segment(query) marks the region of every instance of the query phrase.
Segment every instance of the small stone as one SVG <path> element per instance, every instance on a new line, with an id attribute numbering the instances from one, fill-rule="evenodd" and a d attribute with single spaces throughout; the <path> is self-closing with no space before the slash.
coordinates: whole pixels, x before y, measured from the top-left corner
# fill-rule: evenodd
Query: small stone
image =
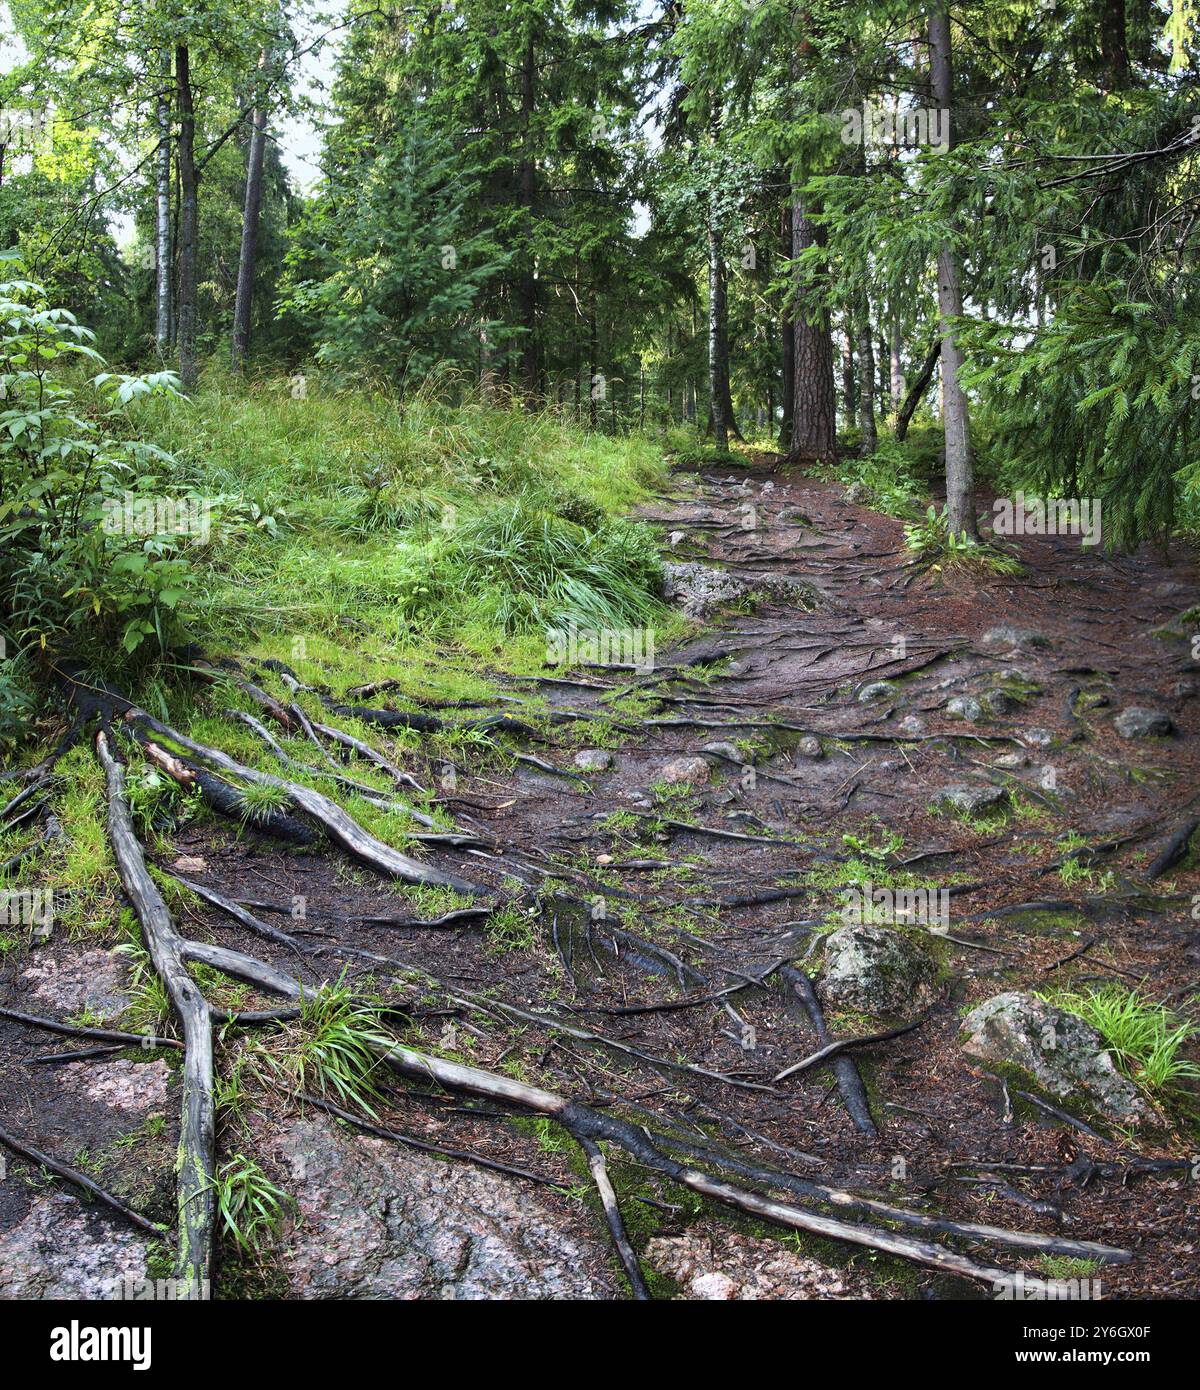
<path id="1" fill-rule="evenodd" d="M 1038 727 L 1032 727 L 1023 731 L 1023 739 L 1027 745 L 1037 747 L 1049 747 L 1055 742 L 1055 735 L 1051 731 Z"/>
<path id="2" fill-rule="evenodd" d="M 173 868 L 183 873 L 202 873 L 207 872 L 209 865 L 203 857 L 182 855 L 174 861 Z"/>
<path id="3" fill-rule="evenodd" d="M 819 738 L 812 735 L 806 735 L 799 740 L 796 751 L 800 756 L 816 760 L 824 756 L 823 748 Z"/>
<path id="4" fill-rule="evenodd" d="M 1135 1085 L 1117 1070 L 1099 1034 L 1084 1020 L 1029 993 L 1011 991 L 996 995 L 976 1007 L 964 1020 L 964 1052 L 983 1061 L 1016 1067 L 1032 1077 L 1039 1087 L 1061 1101 L 1082 1100 L 1099 1113 L 1117 1124 L 1135 1123 L 1148 1117 L 1150 1112 Z"/>
<path id="5" fill-rule="evenodd" d="M 866 702 L 888 697 L 894 693 L 896 688 L 892 682 L 884 680 L 865 684 L 858 692 L 857 699 L 861 702 Z"/>
<path id="6" fill-rule="evenodd" d="M 924 734 L 927 730 L 927 724 L 925 720 L 914 714 L 909 714 L 900 720 L 897 727 L 902 734 L 912 737 Z"/>
<path id="7" fill-rule="evenodd" d="M 1028 768 L 1032 761 L 1026 753 L 1014 751 L 1002 755 L 994 760 L 992 765 L 997 769 L 1012 771 Z"/>
<path id="8" fill-rule="evenodd" d="M 929 1002 L 935 971 L 932 955 L 912 935 L 884 926 L 854 924 L 840 927 L 827 938 L 822 982 L 825 995 L 836 1004 L 875 1016 L 905 1015 L 916 1011 Z"/>
<path id="9" fill-rule="evenodd" d="M 970 696 L 957 696 L 952 698 L 947 702 L 946 711 L 949 716 L 962 719 L 973 723 L 983 719 L 983 708 L 978 700 Z"/>
<path id="10" fill-rule="evenodd" d="M 679 543 L 686 539 L 686 532 L 678 530 L 671 532 L 669 536 L 669 543 L 672 548 L 676 547 Z"/>
<path id="11" fill-rule="evenodd" d="M 691 1293 L 695 1299 L 728 1301 L 736 1298 L 738 1293 L 738 1285 L 728 1276 L 718 1272 L 710 1272 L 695 1276 L 691 1282 Z"/>
<path id="12" fill-rule="evenodd" d="M 930 809 L 943 808 L 967 815 L 977 815 L 1000 806 L 1008 799 L 1005 788 L 988 785 L 956 784 L 939 789 L 930 804 Z"/>
<path id="13" fill-rule="evenodd" d="M 1039 648 L 1046 648 L 1051 645 L 1049 639 L 1043 634 L 1032 629 L 1025 629 L 1006 624 L 992 627 L 983 634 L 981 641 L 987 645 L 1002 645 L 1014 647 Z"/>
<path id="14" fill-rule="evenodd" d="M 583 749 L 576 753 L 573 760 L 574 766 L 581 771 L 596 772 L 601 772 L 609 769 L 612 764 L 612 754 L 606 750 L 598 749 Z"/>
<path id="15" fill-rule="evenodd" d="M 1010 713 L 1019 707 L 1019 701 L 1009 692 L 1001 688 L 996 688 L 986 691 L 981 698 L 982 706 L 991 714 L 997 716 Z"/>
<path id="16" fill-rule="evenodd" d="M 669 785 L 685 784 L 690 785 L 698 785 L 707 782 L 710 769 L 707 760 L 700 756 L 693 755 L 676 758 L 667 763 L 662 769 L 659 776 L 660 781 Z"/>
<path id="17" fill-rule="evenodd" d="M 1117 731 L 1123 738 L 1130 739 L 1157 736 L 1170 736 L 1174 731 L 1174 724 L 1166 712 L 1140 707 L 1128 707 L 1120 712 L 1113 721 Z"/>
<path id="18" fill-rule="evenodd" d="M 732 762 L 740 765 L 745 764 L 748 760 L 733 744 L 725 741 L 716 741 L 704 745 L 701 752 L 719 761 Z"/>
<path id="19" fill-rule="evenodd" d="M 1173 685 L 1171 693 L 1175 700 L 1186 700 L 1195 698 L 1198 692 L 1198 687 L 1194 682 L 1186 680 L 1180 680 Z"/>
<path id="20" fill-rule="evenodd" d="M 596 856 L 595 862 L 599 865 L 604 866 L 614 863 L 614 856 L 607 854 L 600 854 Z"/>

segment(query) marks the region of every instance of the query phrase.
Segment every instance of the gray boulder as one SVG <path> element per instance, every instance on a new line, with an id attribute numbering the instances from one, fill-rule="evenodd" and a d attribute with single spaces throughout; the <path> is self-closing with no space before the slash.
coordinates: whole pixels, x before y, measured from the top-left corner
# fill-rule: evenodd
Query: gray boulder
<path id="1" fill-rule="evenodd" d="M 930 809 L 944 809 L 964 815 L 978 815 L 1000 807 L 1007 799 L 1007 791 L 1002 787 L 978 784 L 955 784 L 940 788 L 930 803 Z"/>
<path id="2" fill-rule="evenodd" d="M 1043 634 L 1032 629 L 1021 628 L 1011 625 L 1003 624 L 987 629 L 980 640 L 987 646 L 1005 646 L 1019 648 L 1046 648 L 1051 645 L 1049 639 Z"/>
<path id="3" fill-rule="evenodd" d="M 1156 736 L 1170 736 L 1174 731 L 1174 723 L 1164 711 L 1138 707 L 1127 707 L 1118 714 L 1114 720 L 1114 725 L 1117 731 L 1123 738 L 1132 739 Z"/>
<path id="4" fill-rule="evenodd" d="M 947 702 L 946 711 L 949 716 L 965 720 L 969 722 L 978 722 L 983 716 L 983 709 L 978 699 L 970 696 L 957 696 L 952 698 Z"/>
<path id="5" fill-rule="evenodd" d="M 860 702 L 867 702 L 887 697 L 893 694 L 897 687 L 890 681 L 882 680 L 869 683 L 860 688 L 857 698 Z"/>
<path id="6" fill-rule="evenodd" d="M 822 983 L 824 996 L 832 1004 L 880 1017 L 912 1014 L 929 1003 L 937 968 L 931 951 L 916 934 L 884 926 L 852 924 L 838 928 L 826 941 Z"/>
<path id="7" fill-rule="evenodd" d="M 984 1062 L 1013 1067 L 1028 1075 L 1041 1090 L 1061 1101 L 1084 1102 L 1091 1110 L 1120 1125 L 1146 1120 L 1152 1113 L 1135 1085 L 1118 1071 L 1099 1034 L 1085 1021 L 1029 993 L 1011 991 L 994 996 L 978 1006 L 963 1020 L 964 1052 Z"/>
<path id="8" fill-rule="evenodd" d="M 581 771 L 590 772 L 601 772 L 609 769 L 612 765 L 613 758 L 610 752 L 600 749 L 583 749 L 576 753 L 573 760 L 574 766 Z"/>
<path id="9" fill-rule="evenodd" d="M 670 785 L 682 784 L 699 785 L 707 782 L 711 766 L 704 757 L 697 755 L 688 755 L 673 759 L 661 769 L 658 780 Z"/>

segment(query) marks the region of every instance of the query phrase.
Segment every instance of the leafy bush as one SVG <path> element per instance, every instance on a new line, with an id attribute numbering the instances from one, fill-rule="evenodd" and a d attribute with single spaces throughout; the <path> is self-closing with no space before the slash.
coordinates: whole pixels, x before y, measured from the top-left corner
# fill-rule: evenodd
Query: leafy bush
<path id="1" fill-rule="evenodd" d="M 163 372 L 141 378 L 100 372 L 85 393 L 68 384 L 68 367 L 82 360 L 105 366 L 89 342 L 93 335 L 66 310 L 49 307 L 40 286 L 15 277 L 0 283 L 0 580 L 0 627 L 16 650 L 72 655 L 111 668 L 152 647 L 163 652 L 182 635 L 177 611 L 186 592 L 189 567 L 178 537 L 121 533 L 129 497 L 160 497 L 172 459 L 152 445 L 131 436 L 125 407 L 141 396 L 174 393 L 174 375 Z M 0 253 L 0 262 L 19 277 L 22 270 L 14 252 Z"/>

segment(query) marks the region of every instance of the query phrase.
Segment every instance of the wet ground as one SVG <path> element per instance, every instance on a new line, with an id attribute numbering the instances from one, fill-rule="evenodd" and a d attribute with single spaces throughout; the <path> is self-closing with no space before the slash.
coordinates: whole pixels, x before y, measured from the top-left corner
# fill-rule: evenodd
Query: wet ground
<path id="1" fill-rule="evenodd" d="M 561 715 L 546 740 L 508 744 L 576 776 L 459 763 L 451 787 L 440 759 L 395 755 L 486 847 L 427 856 L 521 907 L 501 934 L 476 921 L 418 928 L 359 919 L 420 916 L 394 890 L 334 852 L 289 851 L 211 823 L 181 828 L 174 846 L 192 877 L 291 931 L 299 895 L 304 956 L 256 939 L 211 908 L 196 908 L 188 932 L 252 952 L 314 983 L 345 971 L 406 1011 L 413 1043 L 531 1080 L 735 1157 L 947 1217 L 1102 1241 L 1132 1250 L 1130 1263 L 1103 1270 L 1105 1297 L 1198 1296 L 1194 1235 L 1200 1193 L 1188 1170 L 1115 1175 L 1135 1157 L 1185 1159 L 1197 1150 L 1194 1095 L 1167 1098 L 1139 1133 L 1068 1124 L 1020 1097 L 961 1051 L 964 1012 L 999 991 L 1117 982 L 1195 1018 L 1200 871 L 1186 862 L 1145 883 L 1147 867 L 1200 795 L 1200 669 L 1187 639 L 1152 634 L 1200 598 L 1194 555 L 1107 557 L 1069 537 L 1022 538 L 1020 577 L 914 566 L 899 522 L 847 503 L 842 487 L 764 464 L 727 473 L 680 472 L 646 516 L 662 527 L 672 562 L 715 564 L 770 597 L 713 613 L 695 638 L 643 670 L 581 667 L 538 682 L 508 682 L 508 715 L 533 696 Z M 535 1172 L 560 1188 L 499 1175 L 458 1203 L 494 1204 L 503 1245 L 529 1208 L 543 1244 L 470 1264 L 481 1235 L 395 1280 L 391 1297 L 498 1296 L 515 1296 L 607 1297 L 618 1291 L 599 1216 L 572 1150 L 539 1127 L 416 1089 L 391 1093 L 382 1120 L 394 1130 Z M 0 1018 L 0 1105 L 6 1126 L 37 1147 L 83 1167 L 157 1219 L 169 1213 L 175 1115 L 173 1059 L 126 1054 L 60 1065 L 31 1059 L 77 1045 Z M 908 1033 L 774 1081 L 821 1045 L 795 972 L 818 974 L 824 940 L 852 870 L 866 862 L 885 884 L 901 872 L 950 897 L 937 980 Z M 936 1276 L 811 1240 L 798 1253 L 831 1275 L 778 1265 L 781 1246 L 763 1229 L 696 1203 L 629 1164 L 614 1164 L 636 1243 L 669 1290 L 710 1297 L 893 1296 L 965 1292 Z M 260 1094 L 231 1142 L 253 1148 L 284 1188 L 304 1187 L 311 1248 L 299 1261 L 231 1262 L 227 1291 L 322 1292 L 313 1280 L 344 1211 L 324 1230 L 310 1174 L 295 1172 L 296 1107 Z M 107 1012 L 70 989 L 84 947 L 57 940 L 3 957 L 0 1006 L 62 1017 Z M 15 1229 L 49 1250 L 48 1186 L 11 1155 L 0 1191 L 0 1294 L 37 1292 L 15 1268 Z M 929 809 L 947 785 L 1004 789 L 1003 803 L 977 820 Z M 1167 714 L 1170 736 L 1122 738 L 1113 719 L 1130 705 Z M 879 1031 L 898 1019 L 866 1018 L 825 999 L 828 1034 L 836 1039 Z M 346 1275 L 348 1292 L 390 1296 L 377 1240 L 367 1271 Z M 119 1217 L 91 1208 L 86 1219 L 118 1244 L 129 1240 Z M 580 774 L 574 755 L 600 744 L 611 765 Z M 852 1117 L 856 1064 L 872 1120 Z M 538 1263 L 564 1271 L 538 1286 Z M 120 978 L 106 1010 L 120 1016 Z"/>

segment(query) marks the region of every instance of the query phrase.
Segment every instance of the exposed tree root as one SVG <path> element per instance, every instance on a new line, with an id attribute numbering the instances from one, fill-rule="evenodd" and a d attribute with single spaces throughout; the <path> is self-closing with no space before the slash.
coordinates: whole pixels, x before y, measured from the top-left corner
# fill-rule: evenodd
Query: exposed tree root
<path id="1" fill-rule="evenodd" d="M 22 1157 L 52 1172 L 91 1194 L 132 1224 L 145 1232 L 157 1236 L 161 1234 L 161 1228 L 126 1206 L 116 1197 L 101 1187 L 86 1175 L 33 1147 L 25 1144 L 4 1128 L 0 1126 L 0 1143 Z"/>
<path id="2" fill-rule="evenodd" d="M 258 831 L 295 845 L 309 846 L 319 838 L 312 828 L 296 819 L 278 811 L 256 807 L 246 801 L 238 789 L 226 781 L 183 759 L 170 754 L 151 740 L 143 740 L 142 746 L 147 758 L 185 789 L 196 791 L 208 807 L 243 826 L 251 826 Z"/>
<path id="3" fill-rule="evenodd" d="M 629 1280 L 634 1299 L 638 1301 L 648 1301 L 650 1296 L 643 1277 L 638 1260 L 626 1233 L 616 1194 L 609 1177 L 606 1160 L 598 1144 L 586 1135 L 576 1135 L 584 1153 L 599 1196 L 615 1250 Z"/>
<path id="4" fill-rule="evenodd" d="M 357 859 L 387 876 L 413 883 L 446 887 L 474 896 L 482 896 L 486 890 L 471 881 L 409 858 L 372 836 L 332 800 L 311 788 L 242 765 L 221 751 L 195 742 L 185 735 L 162 724 L 141 710 L 129 710 L 124 718 L 134 726 L 143 726 L 189 752 L 198 759 L 248 782 L 277 788 L 285 793 L 295 808 L 312 818 L 331 838 Z"/>

